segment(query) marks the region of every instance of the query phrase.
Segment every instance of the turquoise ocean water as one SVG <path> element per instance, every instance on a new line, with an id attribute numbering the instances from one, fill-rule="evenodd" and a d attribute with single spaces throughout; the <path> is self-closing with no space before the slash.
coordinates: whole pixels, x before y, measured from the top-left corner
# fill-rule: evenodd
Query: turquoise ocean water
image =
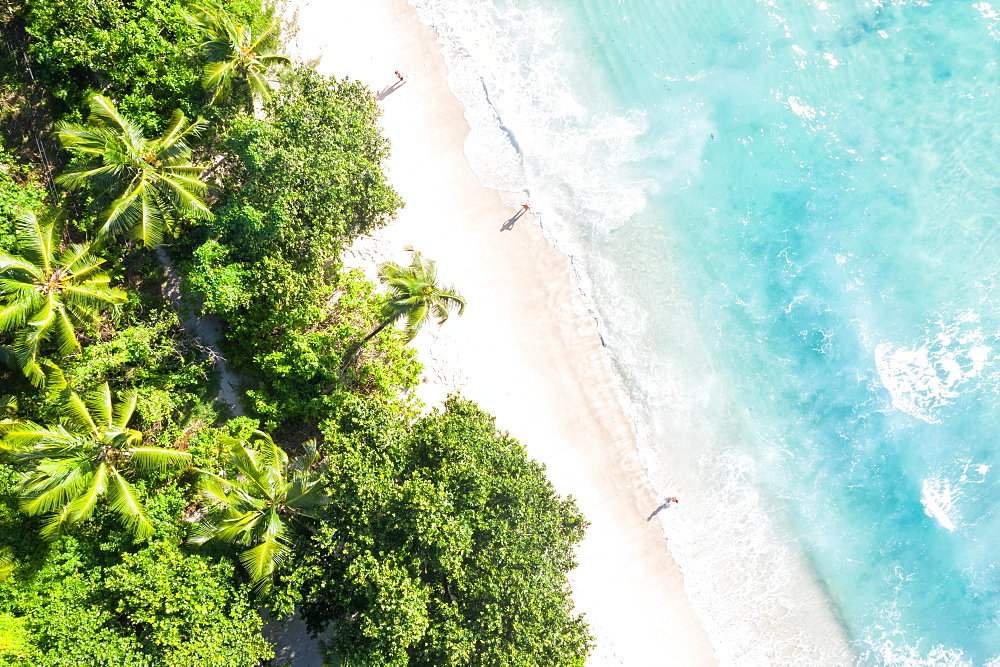
<path id="1" fill-rule="evenodd" d="M 996 292 L 1000 253 L 1000 1 L 720 0 L 410 0 L 439 32 L 451 73 L 449 84 L 466 106 L 472 132 L 465 150 L 482 181 L 518 205 L 528 192 L 551 240 L 571 257 L 618 372 L 623 396 L 640 432 L 642 454 L 661 493 L 681 495 L 683 511 L 665 514 L 665 541 L 685 573 L 687 590 L 724 664 L 841 664 L 837 636 L 846 637 L 857 662 L 880 665 L 1000 665 L 1000 366 L 1000 292 Z"/>

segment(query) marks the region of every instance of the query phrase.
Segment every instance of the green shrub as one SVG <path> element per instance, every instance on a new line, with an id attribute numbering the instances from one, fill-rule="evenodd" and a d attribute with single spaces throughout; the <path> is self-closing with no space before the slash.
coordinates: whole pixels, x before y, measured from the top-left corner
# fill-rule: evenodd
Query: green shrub
<path id="1" fill-rule="evenodd" d="M 352 663 L 392 666 L 519 667 L 524 665 L 583 666 L 590 639 L 583 619 L 573 614 L 566 575 L 574 565 L 573 551 L 587 525 L 572 501 L 557 496 L 539 464 L 529 460 L 522 445 L 496 429 L 493 419 L 470 402 L 451 397 L 443 410 L 422 418 L 412 425 L 395 410 L 355 398 L 344 402 L 336 419 L 326 425 L 328 516 L 314 536 L 299 538 L 296 560 L 285 569 L 285 580 L 300 593 L 300 609 L 312 631 L 332 630 L 331 654 Z"/>
<path id="2" fill-rule="evenodd" d="M 108 569 L 104 584 L 114 599 L 114 611 L 128 619 L 128 623 L 140 638 L 145 649 L 162 667 L 189 667 L 193 665 L 211 665 L 219 667 L 256 667 L 260 660 L 272 658 L 274 653 L 261 635 L 262 619 L 249 602 L 244 590 L 232 586 L 233 567 L 228 561 L 214 562 L 197 554 L 182 554 L 174 544 L 159 542 L 135 554 L 124 554 L 121 564 Z"/>

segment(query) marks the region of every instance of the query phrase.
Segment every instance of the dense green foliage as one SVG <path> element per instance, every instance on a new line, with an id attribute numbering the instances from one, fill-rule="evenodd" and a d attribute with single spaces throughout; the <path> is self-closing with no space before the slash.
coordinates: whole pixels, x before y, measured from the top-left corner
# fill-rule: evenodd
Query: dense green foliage
<path id="1" fill-rule="evenodd" d="M 416 385 L 419 366 L 412 349 L 403 346 L 401 334 L 396 329 L 386 329 L 366 347 L 360 361 L 350 368 L 341 370 L 342 363 L 352 341 L 359 341 L 379 320 L 383 303 L 372 284 L 355 271 L 340 275 L 337 288 L 322 310 L 321 319 L 307 330 L 282 330 L 272 338 L 270 348 L 254 357 L 252 368 L 257 379 L 256 387 L 247 391 L 248 404 L 259 414 L 275 424 L 290 420 L 319 420 L 342 403 L 345 390 L 389 402 L 396 401 Z"/>
<path id="2" fill-rule="evenodd" d="M 163 486 L 149 502 L 148 513 L 161 539 L 149 544 L 137 544 L 115 528 L 116 524 L 101 508 L 83 530 L 48 544 L 39 538 L 37 521 L 24 519 L 17 507 L 17 474 L 10 466 L 0 464 L 0 548 L 11 547 L 16 559 L 11 578 L 0 582 L 0 666 L 74 666 L 83 664 L 147 667 L 166 665 L 180 667 L 201 664 L 253 667 L 272 654 L 260 636 L 261 618 L 253 610 L 244 587 L 234 582 L 230 560 L 183 553 L 177 547 L 186 525 L 176 519 L 187 502 L 175 487 Z"/>
<path id="3" fill-rule="evenodd" d="M 300 69 L 267 107 L 269 118 L 259 119 L 245 114 L 234 118 L 224 141 L 233 156 L 224 167 L 226 188 L 208 232 L 224 249 L 197 255 L 193 274 L 206 274 L 194 279 L 201 287 L 214 285 L 221 263 L 240 264 L 242 299 L 205 294 L 208 300 L 242 304 L 225 314 L 242 348 L 254 352 L 272 347 L 269 338 L 276 330 L 308 328 L 320 318 L 320 304 L 329 291 L 340 249 L 357 236 L 386 223 L 402 204 L 387 182 L 381 168 L 389 149 L 376 127 L 378 112 L 370 91 L 360 83 L 333 79 Z M 225 284 L 231 291 L 234 275 Z"/>
<path id="4" fill-rule="evenodd" d="M 144 0 L 140 2 L 125 0 L 27 0 L 23 18 L 28 32 L 34 37 L 30 50 L 41 80 L 58 103 L 59 112 L 77 114 L 90 93 L 113 90 L 122 110 L 149 134 L 162 130 L 171 113 L 178 108 L 188 116 L 198 116 L 206 102 L 201 88 L 201 63 L 191 46 L 201 41 L 200 31 L 185 18 L 185 2 L 181 0 Z M 255 15 L 257 3 L 249 0 L 234 0 L 219 3 L 244 20 Z"/>
<path id="5" fill-rule="evenodd" d="M 154 139 L 144 138 L 140 128 L 120 113 L 112 101 L 100 94 L 89 99 L 90 113 L 85 124 L 60 122 L 55 125 L 61 144 L 76 156 L 74 164 L 57 178 L 58 183 L 71 190 L 89 187 L 95 194 L 94 204 L 101 210 L 101 223 L 96 236 L 99 242 L 126 232 L 149 247 L 158 246 L 176 217 L 209 218 L 211 213 L 203 200 L 209 187 L 199 177 L 205 167 L 193 164 L 190 143 L 207 125 L 203 119 L 189 121 L 180 111 L 175 111 L 170 124 L 161 136 Z"/>
<path id="6" fill-rule="evenodd" d="M 44 375 L 39 359 L 46 344 L 51 343 L 64 356 L 79 351 L 78 329 L 98 322 L 101 311 L 124 302 L 127 296 L 119 289 L 110 287 L 110 277 L 103 269 L 104 261 L 92 253 L 88 244 L 72 244 L 63 250 L 59 250 L 60 229 L 53 221 L 41 222 L 31 211 L 21 210 L 15 218 L 17 254 L 0 252 L 0 332 L 15 334 L 12 349 L 19 366 L 36 387 L 44 383 Z"/>
<path id="7" fill-rule="evenodd" d="M 199 79 L 188 45 L 197 40 L 197 31 L 183 19 L 183 2 L 179 0 L 145 0 L 138 4 L 125 0 L 28 0 L 24 18 L 28 32 L 35 38 L 30 49 L 39 74 L 51 94 L 62 103 L 62 111 L 77 112 L 88 93 L 109 87 L 114 90 L 124 112 L 134 119 L 147 131 L 159 130 L 172 111 L 179 107 L 190 115 L 196 114 L 201 101 Z"/>
<path id="8" fill-rule="evenodd" d="M 32 211 L 40 209 L 45 199 L 45 190 L 32 176 L 30 168 L 26 165 L 18 165 L 9 154 L 0 149 L 0 251 L 10 251 L 14 249 L 16 227 L 15 218 L 19 212 L 26 210 Z"/>
<path id="9" fill-rule="evenodd" d="M 306 68 L 277 72 L 284 61 L 273 12 L 256 0 L 17 0 L 1 16 L 7 34 L 26 49 L 38 81 L 0 71 L 0 87 L 17 108 L 0 114 L 10 154 L 0 151 L 0 253 L 22 258 L 34 246 L 15 235 L 15 219 L 52 219 L 31 147 L 57 130 L 67 149 L 50 166 L 68 214 L 41 245 L 54 265 L 89 241 L 94 275 L 126 295 L 113 309 L 90 308 L 71 345 L 38 345 L 33 387 L 15 354 L 18 331 L 41 319 L 12 317 L 0 341 L 0 665 L 258 666 L 273 656 L 260 616 L 300 613 L 314 632 L 331 629 L 330 662 L 343 665 L 583 665 L 589 640 L 584 621 L 573 615 L 566 576 L 586 524 L 571 499 L 560 499 L 521 445 L 496 429 L 491 417 L 460 397 L 423 416 L 413 393 L 421 368 L 408 342 L 421 323 L 465 306 L 456 290 L 439 286 L 432 262 L 416 254 L 412 266 L 382 266 L 387 294 L 356 271 L 342 271 L 340 253 L 358 237 L 388 222 L 402 205 L 382 171 L 389 152 L 372 91 L 357 82 L 322 76 Z M 218 354 L 190 331 L 191 316 L 217 315 L 224 358 L 240 375 L 239 398 L 251 417 L 226 418 L 231 408 L 218 402 Z M 164 296 L 165 273 L 154 247 L 166 229 L 177 236 L 169 253 L 182 275 L 189 312 L 177 313 Z M 61 274 L 14 290 L 24 300 L 57 291 Z M 130 228 L 143 245 L 123 239 Z"/>
<path id="10" fill-rule="evenodd" d="M 338 419 L 326 425 L 329 514 L 314 537 L 305 538 L 286 580 L 302 590 L 302 614 L 315 631 L 329 625 L 333 628 L 332 650 L 356 664 L 449 666 L 453 665 L 582 665 L 588 636 L 584 622 L 572 616 L 566 574 L 573 566 L 572 548 L 581 537 L 586 524 L 572 502 L 557 497 L 539 465 L 528 459 L 522 445 L 496 430 L 493 419 L 468 401 L 452 398 L 441 412 L 424 417 L 411 426 L 389 412 L 359 401 L 344 406 Z"/>

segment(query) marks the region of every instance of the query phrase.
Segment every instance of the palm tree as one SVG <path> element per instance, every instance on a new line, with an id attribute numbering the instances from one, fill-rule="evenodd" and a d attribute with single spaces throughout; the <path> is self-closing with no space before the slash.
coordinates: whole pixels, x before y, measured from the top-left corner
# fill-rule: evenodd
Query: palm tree
<path id="1" fill-rule="evenodd" d="M 447 320 L 451 310 L 457 308 L 459 317 L 465 312 L 466 300 L 452 287 L 442 287 L 437 284 L 436 262 L 425 258 L 407 245 L 406 250 L 413 253 L 411 264 L 405 267 L 393 262 L 386 262 L 379 266 L 379 280 L 389 288 L 388 300 L 383 304 L 381 321 L 371 332 L 346 355 L 342 367 L 346 367 L 366 343 L 388 326 L 405 318 L 404 335 L 408 343 L 429 320 L 436 319 L 439 325 Z"/>
<path id="2" fill-rule="evenodd" d="M 102 308 L 123 303 L 127 299 L 124 291 L 109 287 L 109 276 L 100 268 L 104 261 L 89 253 L 88 245 L 74 244 L 61 251 L 57 248 L 59 238 L 55 223 L 41 224 L 33 213 L 25 211 L 18 214 L 15 219 L 18 254 L 0 253 L 0 332 L 16 331 L 12 354 L 30 381 L 37 386 L 44 384 L 44 375 L 38 359 L 43 343 L 51 339 L 64 356 L 80 349 L 76 333 L 77 327 L 98 321 Z"/>
<path id="3" fill-rule="evenodd" d="M 210 103 L 214 104 L 228 99 L 235 83 L 249 95 L 251 102 L 255 95 L 267 101 L 271 95 L 271 86 L 266 77 L 267 71 L 272 66 L 290 64 L 290 59 L 275 52 L 280 45 L 278 21 L 274 17 L 272 8 L 262 12 L 248 25 L 242 24 L 227 12 L 210 2 L 189 4 L 188 19 L 203 32 L 205 40 L 200 46 L 208 62 L 203 69 L 202 84 L 211 94 Z"/>
<path id="4" fill-rule="evenodd" d="M 154 532 L 135 490 L 125 477 L 133 471 L 144 472 L 182 468 L 189 464 L 191 456 L 184 452 L 142 445 L 143 433 L 126 427 L 135 409 L 137 396 L 133 391 L 119 394 L 120 403 L 113 405 L 110 387 L 105 383 L 82 398 L 72 390 L 64 390 L 59 408 L 61 419 L 59 425 L 44 427 L 29 421 L 18 421 L 0 425 L 3 442 L 15 464 L 29 466 L 19 488 L 22 509 L 32 515 L 49 515 L 41 532 L 45 538 L 55 538 L 68 527 L 89 519 L 102 495 L 108 497 L 109 507 L 138 538 L 146 537 Z"/>
<path id="5" fill-rule="evenodd" d="M 318 509 L 330 500 L 320 490 L 320 471 L 313 469 L 319 458 L 314 441 L 305 444 L 306 453 L 289 462 L 287 454 L 264 432 L 254 431 L 251 439 L 255 441 L 254 448 L 248 447 L 249 440 L 230 440 L 231 452 L 230 462 L 237 472 L 234 480 L 213 472 L 201 471 L 200 491 L 209 504 L 209 510 L 194 530 L 188 542 L 199 545 L 211 540 L 243 545 L 252 547 L 241 553 L 239 559 L 249 575 L 255 590 L 265 590 L 271 586 L 270 576 L 290 552 L 288 521 L 303 517 L 315 517 Z"/>
<path id="6" fill-rule="evenodd" d="M 148 248 L 160 244 L 165 231 L 179 213 L 198 218 L 211 218 L 211 213 L 203 200 L 208 187 L 200 178 L 204 166 L 192 164 L 192 153 L 187 141 L 197 136 L 206 125 L 204 119 L 189 121 L 179 110 L 174 113 L 170 126 L 162 136 L 154 139 L 144 138 L 139 127 L 120 114 L 111 100 L 101 95 L 94 95 L 90 101 L 90 114 L 85 125 L 63 122 L 56 123 L 57 135 L 63 146 L 82 157 L 91 159 L 87 165 L 65 172 L 56 181 L 72 190 L 88 185 L 96 187 L 98 205 L 107 207 L 102 214 L 104 221 L 97 238 L 103 240 L 123 232 L 131 232 L 134 238 L 141 239 Z"/>

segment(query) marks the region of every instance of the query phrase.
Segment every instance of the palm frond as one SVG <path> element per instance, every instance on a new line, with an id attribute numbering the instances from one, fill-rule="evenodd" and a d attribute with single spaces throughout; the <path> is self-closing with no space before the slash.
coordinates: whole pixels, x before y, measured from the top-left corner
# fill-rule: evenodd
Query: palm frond
<path id="1" fill-rule="evenodd" d="M 56 135 L 63 146 L 77 153 L 86 155 L 101 156 L 107 149 L 108 134 L 92 126 L 60 121 L 55 124 Z"/>
<path id="2" fill-rule="evenodd" d="M 140 538 L 145 538 L 155 532 L 145 515 L 143 507 L 133 487 L 115 470 L 111 470 L 109 475 L 111 482 L 109 495 L 110 507 L 122 520 L 133 534 Z"/>
<path id="3" fill-rule="evenodd" d="M 27 261 L 45 271 L 49 269 L 49 262 L 52 255 L 54 225 L 50 224 L 46 226 L 39 222 L 35 213 L 29 210 L 21 210 L 15 216 L 14 220 L 19 254 Z"/>
<path id="4" fill-rule="evenodd" d="M 228 98 L 231 90 L 232 79 L 236 75 L 237 61 L 233 60 L 224 60 L 224 61 L 206 64 L 203 70 L 201 81 L 203 87 L 212 93 L 209 103 L 214 105 Z"/>
<path id="5" fill-rule="evenodd" d="M 20 329 L 26 325 L 31 319 L 35 319 L 35 315 L 44 304 L 44 298 L 34 290 L 29 293 L 15 300 L 0 310 L 0 332 L 10 331 Z M 22 295 L 14 295 L 17 297 Z"/>
<path id="6" fill-rule="evenodd" d="M 171 173 L 171 169 L 166 169 L 157 177 L 157 188 L 172 204 L 175 208 L 197 219 L 212 219 L 212 213 L 202 199 L 207 189 L 206 185 L 196 176 L 190 176 L 180 173 Z"/>
<path id="7" fill-rule="evenodd" d="M 93 95 L 90 99 L 90 107 L 91 115 L 88 121 L 92 124 L 98 124 L 108 126 L 119 132 L 133 141 L 133 145 L 142 142 L 142 135 L 138 128 L 122 116 L 113 102 L 108 98 L 102 95 Z"/>
<path id="8" fill-rule="evenodd" d="M 148 182 L 138 177 L 132 186 L 120 197 L 114 200 L 111 204 L 102 214 L 105 220 L 97 234 L 97 240 L 101 240 L 118 234 L 130 229 L 141 221 L 148 213 L 149 203 L 147 199 L 150 188 Z M 162 216 L 162 211 L 157 211 L 157 215 Z"/>
<path id="9" fill-rule="evenodd" d="M 51 337 L 54 339 L 59 351 L 62 356 L 68 356 L 80 350 L 80 345 L 77 339 L 75 327 L 71 321 L 66 309 L 62 304 L 57 304 L 54 309 L 55 317 L 54 315 Z"/>
<path id="10" fill-rule="evenodd" d="M 190 464 L 192 457 L 190 453 L 154 447 L 131 447 L 129 450 L 132 455 L 131 462 L 138 471 L 167 471 L 171 469 L 182 468 Z"/>
<path id="11" fill-rule="evenodd" d="M 66 440 L 71 438 L 64 437 L 65 431 L 47 429 L 33 422 L 26 421 L 16 421 L 5 426 L 2 432 L 5 442 L 12 450 L 17 451 L 29 449 L 42 440 Z"/>
<path id="12" fill-rule="evenodd" d="M 138 393 L 133 390 L 118 392 L 118 404 L 114 407 L 111 423 L 112 426 L 118 429 L 125 429 L 132 417 L 138 400 Z"/>
<path id="13" fill-rule="evenodd" d="M 253 590 L 257 592 L 266 591 L 271 585 L 271 576 L 291 550 L 276 537 L 264 541 L 256 546 L 241 553 L 238 558 L 250 577 Z"/>
<path id="14" fill-rule="evenodd" d="M 93 423 L 96 426 L 95 431 L 105 431 L 112 425 L 112 398 L 109 384 L 105 382 L 86 394 L 84 401 L 85 408 Z"/>
<path id="15" fill-rule="evenodd" d="M 68 504 L 70 518 L 73 523 L 84 521 L 90 518 L 99 499 L 108 489 L 108 469 L 105 463 L 101 462 L 97 467 L 90 479 L 87 488 Z"/>
<path id="16" fill-rule="evenodd" d="M 89 437 L 100 439 L 102 431 L 95 421 L 83 399 L 74 390 L 68 389 L 63 392 L 60 407 L 60 412 L 65 424 L 86 433 Z"/>
<path id="17" fill-rule="evenodd" d="M 71 523 L 71 516 L 70 503 L 67 502 L 46 518 L 43 522 L 40 532 L 41 537 L 48 541 L 52 541 L 63 535 L 66 529 Z"/>

